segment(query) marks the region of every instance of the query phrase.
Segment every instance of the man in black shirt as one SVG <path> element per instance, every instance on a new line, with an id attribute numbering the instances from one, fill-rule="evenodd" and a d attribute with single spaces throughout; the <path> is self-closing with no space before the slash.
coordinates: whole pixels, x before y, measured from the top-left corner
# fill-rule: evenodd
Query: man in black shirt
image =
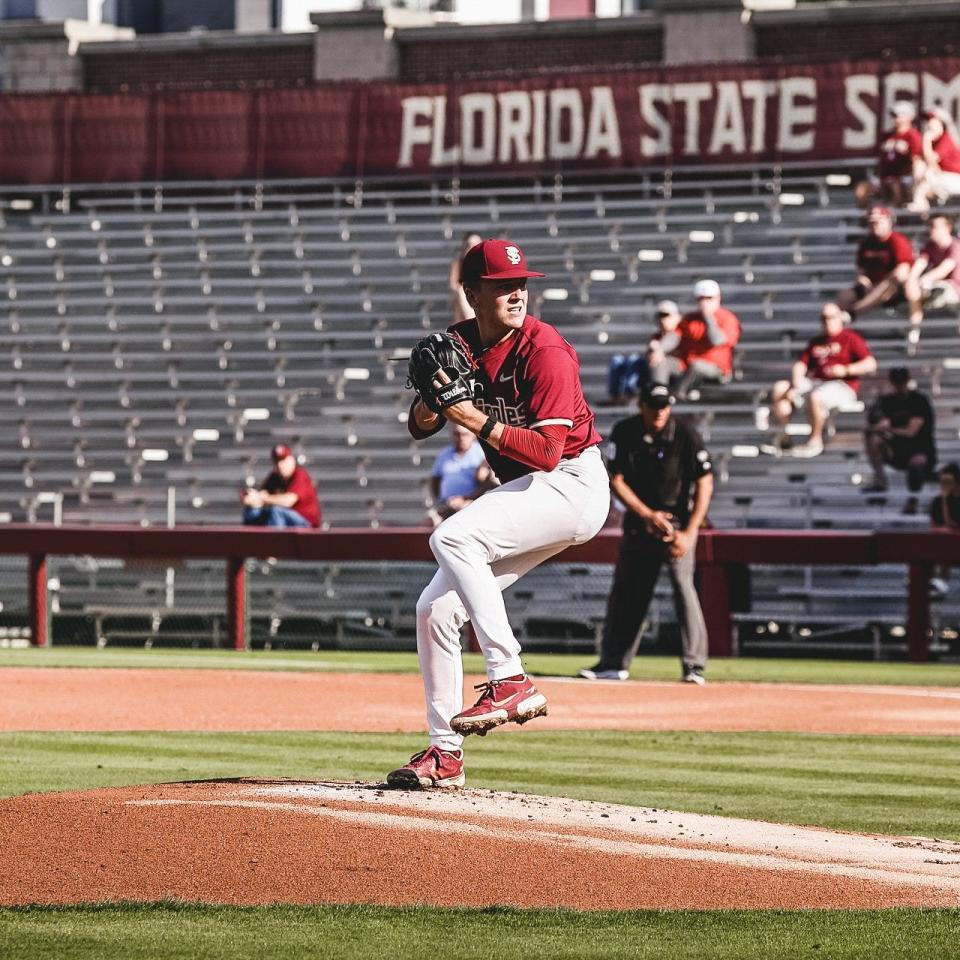
<path id="1" fill-rule="evenodd" d="M 683 650 L 683 680 L 701 685 L 707 656 L 707 630 L 694 584 L 696 538 L 707 513 L 713 489 L 712 461 L 697 431 L 684 421 L 671 416 L 673 398 L 663 384 L 648 384 L 641 394 L 640 414 L 616 423 L 611 433 L 608 457 L 612 491 L 626 507 L 623 537 L 608 604 L 599 664 L 579 672 L 586 679 L 627 679 L 629 666 L 639 644 L 638 633 L 650 604 L 662 565 L 668 563 Z"/>
<path id="2" fill-rule="evenodd" d="M 928 397 L 912 387 L 909 369 L 897 366 L 889 371 L 888 377 L 892 390 L 880 397 L 870 410 L 865 435 L 866 451 L 874 471 L 874 482 L 864 487 L 865 493 L 885 492 L 888 488 L 884 465 L 907 472 L 908 489 L 912 492 L 904 508 L 904 513 L 916 513 L 918 504 L 916 495 L 933 472 L 936 461 L 933 409 Z"/>

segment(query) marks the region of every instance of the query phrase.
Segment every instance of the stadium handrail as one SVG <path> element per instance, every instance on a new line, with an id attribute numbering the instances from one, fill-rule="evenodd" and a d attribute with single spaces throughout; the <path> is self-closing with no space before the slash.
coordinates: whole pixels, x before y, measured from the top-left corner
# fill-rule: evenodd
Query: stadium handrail
<path id="1" fill-rule="evenodd" d="M 441 192 L 451 183 L 466 184 L 528 183 L 536 179 L 544 182 L 621 180 L 652 175 L 666 175 L 679 180 L 691 179 L 704 174 L 732 174 L 810 172 L 838 172 L 869 167 L 876 161 L 871 156 L 829 160 L 773 160 L 728 164 L 677 166 L 654 162 L 640 167 L 556 170 L 537 175 L 527 172 L 505 171 L 484 173 L 471 170 L 447 170 L 435 175 L 401 173 L 309 178 L 252 178 L 232 180 L 189 180 L 161 179 L 140 181 L 68 182 L 25 184 L 0 184 L 0 194 L 95 193 L 121 192 L 167 188 L 176 191 L 195 189 L 217 191 L 271 187 L 347 188 L 350 193 L 358 185 L 387 184 L 391 185 L 434 186 Z"/>
<path id="2" fill-rule="evenodd" d="M 46 563 L 48 555 L 81 555 L 126 558 L 226 559 L 227 631 L 231 647 L 247 649 L 246 559 L 273 557 L 304 562 L 364 561 L 430 561 L 429 530 L 422 528 L 299 530 L 220 526 L 143 527 L 132 525 L 88 525 L 11 524 L 0 526 L 0 555 L 27 555 L 31 644 L 44 647 L 49 642 Z M 945 531 L 703 530 L 697 548 L 701 598 L 708 626 L 711 656 L 731 655 L 734 651 L 732 638 L 729 566 L 754 564 L 799 565 L 852 565 L 903 564 L 908 567 L 906 636 L 909 659 L 922 662 L 928 658 L 930 623 L 929 586 L 934 564 L 960 564 L 960 532 Z M 569 548 L 552 561 L 609 564 L 615 562 L 620 540 L 619 530 L 605 530 L 589 542 Z"/>

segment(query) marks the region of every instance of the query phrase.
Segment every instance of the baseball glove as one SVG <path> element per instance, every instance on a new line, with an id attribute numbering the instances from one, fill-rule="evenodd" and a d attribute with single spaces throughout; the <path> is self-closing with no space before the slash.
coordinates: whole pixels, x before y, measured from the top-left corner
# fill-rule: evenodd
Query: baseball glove
<path id="1" fill-rule="evenodd" d="M 469 379 L 478 367 L 465 340 L 456 332 L 433 333 L 419 341 L 413 348 L 410 355 L 407 386 L 415 390 L 425 405 L 436 414 L 447 408 L 472 397 L 472 388 Z"/>

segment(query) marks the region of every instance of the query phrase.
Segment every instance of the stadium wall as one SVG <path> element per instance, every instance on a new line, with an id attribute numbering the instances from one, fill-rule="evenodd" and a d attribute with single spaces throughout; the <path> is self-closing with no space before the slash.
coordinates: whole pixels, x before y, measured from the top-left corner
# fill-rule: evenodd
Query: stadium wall
<path id="1" fill-rule="evenodd" d="M 301 561 L 388 560 L 392 561 L 431 560 L 427 534 L 421 528 L 399 528 L 388 531 L 345 529 L 325 532 L 218 527 L 143 528 L 134 526 L 58 526 L 13 524 L 0 528 L 0 555 L 28 555 L 28 584 L 31 642 L 42 647 L 48 643 L 47 557 L 53 554 L 103 556 L 148 560 L 167 558 L 226 558 L 226 588 L 229 644 L 237 650 L 247 647 L 245 558 L 270 556 Z M 709 630 L 711 656 L 729 656 L 732 652 L 730 566 L 756 564 L 805 565 L 847 565 L 904 564 L 907 568 L 907 647 L 910 660 L 925 661 L 929 654 L 930 622 L 929 586 L 934 563 L 960 563 L 960 538 L 953 531 L 842 531 L 750 530 L 729 531 L 703 530 L 698 540 L 699 589 Z M 604 531 L 589 542 L 575 546 L 546 562 L 614 563 L 620 539 L 619 531 Z"/>
<path id="2" fill-rule="evenodd" d="M 0 96 L 0 182 L 9 184 L 390 175 L 537 173 L 571 170 L 627 170 L 653 166 L 809 161 L 871 157 L 894 100 L 911 99 L 923 107 L 941 105 L 960 121 L 960 57 L 905 61 L 873 61 L 770 65 L 727 64 L 415 86 L 386 83 L 317 85 L 302 89 L 185 91 L 120 95 Z"/>

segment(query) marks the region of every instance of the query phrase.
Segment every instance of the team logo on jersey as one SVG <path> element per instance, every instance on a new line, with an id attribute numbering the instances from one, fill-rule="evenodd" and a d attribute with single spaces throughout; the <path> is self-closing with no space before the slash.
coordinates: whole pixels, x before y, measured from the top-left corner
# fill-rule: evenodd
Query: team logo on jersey
<path id="1" fill-rule="evenodd" d="M 505 248 L 505 255 L 512 265 L 518 265 L 521 261 L 521 253 L 518 247 L 510 245 Z"/>
<path id="2" fill-rule="evenodd" d="M 483 393 L 483 386 L 479 381 L 473 380 L 473 402 L 476 407 L 488 415 L 507 425 L 523 427 L 527 425 L 527 416 L 521 404 L 509 405 L 504 398 L 497 396 L 489 400 L 485 399 Z"/>

